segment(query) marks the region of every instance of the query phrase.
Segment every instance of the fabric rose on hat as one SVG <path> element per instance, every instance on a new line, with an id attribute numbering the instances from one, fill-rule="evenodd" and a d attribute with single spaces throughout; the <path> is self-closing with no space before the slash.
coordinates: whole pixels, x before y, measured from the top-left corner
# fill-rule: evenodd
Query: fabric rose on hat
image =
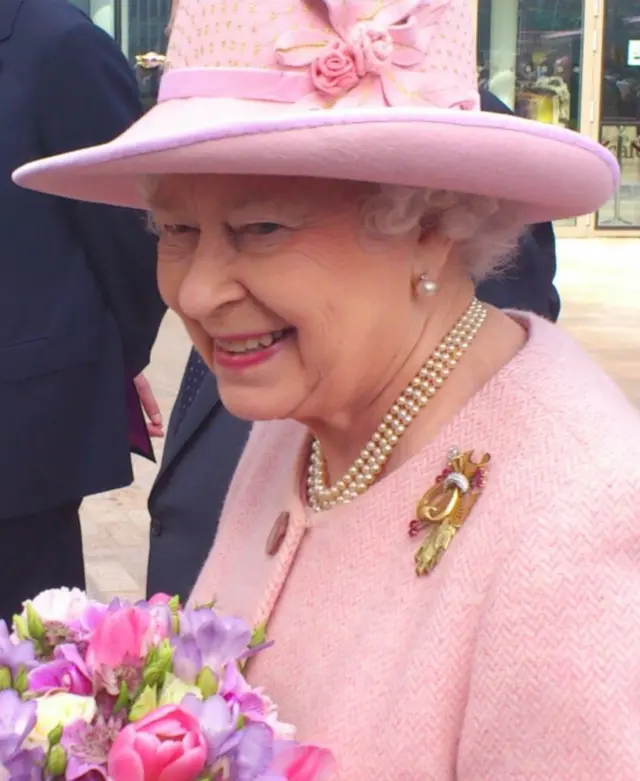
<path id="1" fill-rule="evenodd" d="M 300 102 L 309 108 L 326 108 L 330 105 L 349 107 L 378 102 L 392 106 L 425 104 L 445 108 L 477 108 L 476 86 L 456 83 L 455 77 L 440 72 L 435 75 L 426 67 L 432 39 L 438 23 L 450 7 L 450 0 L 323 0 L 328 13 L 329 30 L 320 27 L 286 31 L 276 41 L 276 57 L 280 65 L 290 68 L 308 68 L 309 92 Z"/>
<path id="2" fill-rule="evenodd" d="M 351 48 L 354 54 L 358 76 L 362 78 L 368 74 L 380 74 L 387 62 L 391 59 L 394 49 L 394 43 L 390 34 L 386 30 L 364 25 L 357 28 L 350 38 Z"/>
<path id="3" fill-rule="evenodd" d="M 333 96 L 344 94 L 354 87 L 359 80 L 354 52 L 348 45 L 341 41 L 334 41 L 313 61 L 310 67 L 310 75 L 314 87 L 322 93 Z"/>

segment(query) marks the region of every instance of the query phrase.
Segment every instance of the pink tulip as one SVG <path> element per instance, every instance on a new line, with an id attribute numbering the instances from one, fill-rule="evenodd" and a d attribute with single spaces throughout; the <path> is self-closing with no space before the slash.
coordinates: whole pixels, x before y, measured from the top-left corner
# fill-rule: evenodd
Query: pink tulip
<path id="1" fill-rule="evenodd" d="M 159 606 L 169 605 L 171 601 L 172 597 L 167 594 L 160 592 L 151 597 L 148 601 L 148 605 L 152 607 Z"/>
<path id="2" fill-rule="evenodd" d="M 200 731 L 197 719 L 179 706 L 169 705 L 160 708 L 137 722 L 129 724 L 117 737 L 109 753 L 107 767 L 110 781 L 195 781 L 203 771 L 207 756 L 207 745 Z"/>
<path id="3" fill-rule="evenodd" d="M 330 751 L 314 746 L 292 744 L 283 748 L 277 755 L 270 769 L 276 771 L 289 781 L 322 781 L 335 770 L 335 760 Z"/>
<path id="4" fill-rule="evenodd" d="M 125 663 L 131 663 L 143 659 L 148 652 L 153 633 L 152 618 L 146 610 L 129 606 L 125 606 L 105 612 L 90 637 L 86 657 L 88 665 L 92 670 L 112 670 Z"/>

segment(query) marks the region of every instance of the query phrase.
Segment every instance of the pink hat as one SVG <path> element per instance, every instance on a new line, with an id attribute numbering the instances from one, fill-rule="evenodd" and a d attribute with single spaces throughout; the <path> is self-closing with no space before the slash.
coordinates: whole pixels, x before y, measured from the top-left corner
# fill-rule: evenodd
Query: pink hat
<path id="1" fill-rule="evenodd" d="M 467 0 L 180 0 L 176 11 L 158 103 L 130 129 L 110 143 L 27 164 L 14 173 L 14 181 L 25 187 L 77 199 L 143 208 L 138 178 L 141 174 L 218 173 L 324 177 L 426 187 L 497 197 L 522 203 L 527 222 L 564 218 L 594 211 L 614 193 L 620 175 L 616 161 L 602 146 L 574 132 L 515 117 L 480 112 L 476 80 L 475 41 Z"/>

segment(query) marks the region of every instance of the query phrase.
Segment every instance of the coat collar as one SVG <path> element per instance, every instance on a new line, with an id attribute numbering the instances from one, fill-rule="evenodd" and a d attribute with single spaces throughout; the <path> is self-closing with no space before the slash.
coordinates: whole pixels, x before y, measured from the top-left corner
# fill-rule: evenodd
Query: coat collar
<path id="1" fill-rule="evenodd" d="M 10 37 L 13 31 L 14 23 L 20 8 L 24 0 L 0 0 L 0 42 Z"/>

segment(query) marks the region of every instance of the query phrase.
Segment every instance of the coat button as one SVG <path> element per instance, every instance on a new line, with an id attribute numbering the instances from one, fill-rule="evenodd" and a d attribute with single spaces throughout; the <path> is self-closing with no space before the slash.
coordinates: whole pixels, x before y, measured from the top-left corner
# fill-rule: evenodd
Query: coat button
<path id="1" fill-rule="evenodd" d="M 288 530 L 290 516 L 288 512 L 282 512 L 276 520 L 272 528 L 266 543 L 266 553 L 270 556 L 276 555 L 280 549 Z"/>
<path id="2" fill-rule="evenodd" d="M 162 525 L 159 520 L 155 518 L 151 520 L 150 528 L 151 536 L 156 537 L 161 536 L 162 532 Z"/>

